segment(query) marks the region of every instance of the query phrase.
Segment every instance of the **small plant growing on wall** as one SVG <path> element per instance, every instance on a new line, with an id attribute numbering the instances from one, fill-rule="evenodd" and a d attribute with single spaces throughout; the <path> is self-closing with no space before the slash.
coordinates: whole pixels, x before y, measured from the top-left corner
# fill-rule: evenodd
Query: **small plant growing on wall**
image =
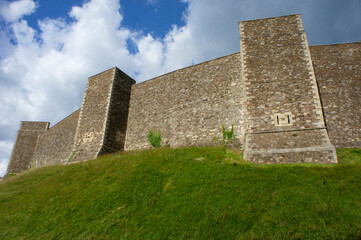
<path id="1" fill-rule="evenodd" d="M 232 123 L 231 129 L 228 131 L 224 125 L 222 125 L 222 138 L 216 137 L 213 138 L 213 142 L 216 144 L 220 144 L 229 147 L 240 147 L 240 143 L 237 139 L 235 134 L 234 133 L 234 127 Z"/>
<path id="2" fill-rule="evenodd" d="M 232 143 L 235 139 L 236 141 L 236 136 L 234 134 L 233 124 L 232 123 L 231 129 L 230 131 L 226 131 L 224 125 L 222 125 L 223 141 L 224 143 L 229 142 L 227 143 Z"/>
<path id="3" fill-rule="evenodd" d="M 161 138 L 161 133 L 160 131 L 156 133 L 155 132 L 154 130 L 150 130 L 148 134 L 148 139 L 151 145 L 155 148 L 159 148 L 161 146 L 161 142 L 162 136 Z"/>

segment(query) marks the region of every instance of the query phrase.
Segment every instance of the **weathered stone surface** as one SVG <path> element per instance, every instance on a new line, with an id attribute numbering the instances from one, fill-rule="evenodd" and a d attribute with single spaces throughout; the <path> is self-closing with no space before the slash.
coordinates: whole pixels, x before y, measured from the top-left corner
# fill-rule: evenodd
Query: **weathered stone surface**
<path id="1" fill-rule="evenodd" d="M 329 137 L 331 142 L 336 148 L 361 147 L 361 82 L 361 42 L 353 43 L 310 47 L 314 69 L 315 69 L 316 78 L 318 82 L 323 109 L 324 114 Z"/>
<path id="2" fill-rule="evenodd" d="M 113 82 L 114 82 L 111 96 L 109 109 L 107 115 L 107 122 L 103 144 L 102 148 L 98 154 L 104 154 L 124 150 L 125 140 L 127 125 L 129 106 L 130 101 L 131 87 L 135 82 L 134 80 L 124 73 L 117 68 L 116 68 Z"/>
<path id="3" fill-rule="evenodd" d="M 49 126 L 49 122 L 41 122 L 21 121 L 20 125 L 12 152 L 9 164 L 5 177 L 11 173 L 19 173 L 26 170 L 32 166 L 32 160 L 40 134 L 46 131 Z"/>
<path id="4" fill-rule="evenodd" d="M 131 85 L 136 82 L 117 68 L 113 68 L 89 78 L 80 112 L 77 129 L 75 137 L 73 152 L 69 158 L 69 162 L 75 162 L 93 159 L 104 153 L 117 151 L 124 149 L 124 139 L 127 119 L 127 107 L 129 103 Z M 128 101 L 128 103 L 123 103 L 123 101 Z M 108 128 L 112 131 L 107 130 Z"/>
<path id="5" fill-rule="evenodd" d="M 300 16 L 296 15 L 249 21 L 239 23 L 242 66 L 242 77 L 245 82 L 246 100 L 245 106 L 248 123 L 244 156 L 246 160 L 262 163 L 266 162 L 273 163 L 284 162 L 282 154 L 286 152 L 288 157 L 295 153 L 293 149 L 298 148 L 297 152 L 307 152 L 307 154 L 301 154 L 299 158 L 290 157 L 298 162 L 306 161 L 306 158 L 314 161 L 332 163 L 337 162 L 334 148 L 330 143 L 325 128 L 319 96 L 306 37 L 303 28 Z M 321 151 L 333 152 L 331 155 L 317 153 L 317 148 Z M 298 134 L 297 142 L 295 146 L 291 143 L 297 140 L 291 135 Z M 301 132 L 301 130 L 307 130 L 307 136 Z M 311 146 L 315 149 L 309 152 Z"/>
<path id="6" fill-rule="evenodd" d="M 243 140 L 244 128 L 244 113 L 242 107 L 244 96 L 240 72 L 241 70 L 239 52 L 231 55 L 175 71 L 133 86 L 131 97 L 125 148 L 127 150 L 150 148 L 147 136 L 150 130 L 153 129 L 162 133 L 162 143 L 175 147 L 193 145 L 214 145 L 213 138 L 222 136 L 222 125 L 229 129 L 234 123 L 234 130 L 238 139 Z"/>
<path id="7" fill-rule="evenodd" d="M 45 165 L 62 164 L 67 163 L 68 159 L 71 155 L 73 151 L 74 142 L 74 138 L 77 126 L 80 110 L 78 110 L 73 113 L 43 133 L 39 136 L 39 140 L 35 151 L 33 157 L 33 161 L 36 167 Z"/>
<path id="8" fill-rule="evenodd" d="M 222 139 L 222 125 L 229 129 L 233 123 L 235 134 L 238 140 L 234 147 L 245 147 L 244 158 L 250 161 L 263 164 L 308 162 L 327 163 L 337 163 L 334 145 L 339 148 L 344 147 L 361 147 L 361 42 L 355 43 L 309 47 L 299 14 L 289 16 L 249 21 L 239 23 L 241 52 L 233 54 L 175 71 L 138 84 L 119 69 L 113 68 L 89 78 L 81 109 L 75 112 L 47 131 L 49 123 L 43 122 L 22 122 L 17 137 L 7 172 L 20 172 L 28 168 L 34 161 L 37 166 L 81 161 L 95 158 L 102 154 L 117 151 L 150 148 L 147 136 L 150 130 L 161 131 L 164 143 L 174 147 L 193 145 L 211 145 L 219 143 L 213 141 L 214 137 Z"/>
<path id="9" fill-rule="evenodd" d="M 331 143 L 327 137 L 326 129 L 311 129 L 309 130 L 300 130 L 277 132 L 255 133 L 247 135 L 247 139 L 248 143 L 246 144 L 247 150 L 248 160 L 252 162 L 264 164 L 285 163 L 299 163 L 304 162 L 327 163 L 335 163 L 336 158 L 334 148 L 330 147 Z"/>

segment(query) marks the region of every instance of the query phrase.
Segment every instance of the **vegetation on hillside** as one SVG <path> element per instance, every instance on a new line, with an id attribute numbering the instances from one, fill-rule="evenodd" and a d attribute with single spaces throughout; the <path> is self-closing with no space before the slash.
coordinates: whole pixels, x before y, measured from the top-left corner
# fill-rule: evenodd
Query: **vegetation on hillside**
<path id="1" fill-rule="evenodd" d="M 242 161 L 241 155 L 223 147 L 191 148 L 176 149 L 164 148 L 140 152 L 119 153 L 82 163 L 63 166 L 51 166 L 34 169 L 0 182 L 0 239 L 361 239 L 361 149 L 350 149 L 338 150 L 339 165 L 300 164 L 282 165 L 256 165 Z"/>

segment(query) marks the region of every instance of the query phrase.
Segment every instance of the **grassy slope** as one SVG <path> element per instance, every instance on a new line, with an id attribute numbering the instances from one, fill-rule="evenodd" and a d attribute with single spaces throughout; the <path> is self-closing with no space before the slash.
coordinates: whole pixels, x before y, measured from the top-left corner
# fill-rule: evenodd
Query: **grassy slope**
<path id="1" fill-rule="evenodd" d="M 242 162 L 237 155 L 223 148 L 184 148 L 175 150 L 163 149 L 106 156 L 98 159 L 74 165 L 45 167 L 28 171 L 0 183 L 0 239 L 113 239 L 272 239 L 276 238 L 295 239 L 323 239 L 327 238 L 350 239 L 361 238 L 361 149 L 338 150 L 339 164 L 330 166 L 309 164 L 260 166 Z"/>

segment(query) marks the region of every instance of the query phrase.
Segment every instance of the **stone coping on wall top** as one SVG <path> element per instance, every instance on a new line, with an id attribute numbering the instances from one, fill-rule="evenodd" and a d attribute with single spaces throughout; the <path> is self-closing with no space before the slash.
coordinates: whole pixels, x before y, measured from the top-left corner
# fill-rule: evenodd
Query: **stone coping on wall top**
<path id="1" fill-rule="evenodd" d="M 338 46 L 351 45 L 361 45 L 361 41 L 357 41 L 359 42 L 351 42 L 339 43 L 327 44 L 313 45 L 309 47 L 311 48 L 320 47 L 324 47 L 331 46 L 329 47 L 336 46 L 334 47 Z"/>
<path id="2" fill-rule="evenodd" d="M 110 70 L 112 70 L 118 67 L 113 67 L 108 69 L 107 69 L 101 72 L 95 74 L 88 77 L 88 79 L 96 76 L 106 72 Z"/>
<path id="3" fill-rule="evenodd" d="M 299 16 L 300 18 L 301 14 L 297 13 L 299 14 L 293 14 L 281 16 L 277 16 L 265 18 L 259 18 L 250 20 L 240 21 L 237 23 L 242 23 L 251 22 L 265 20 L 277 19 L 291 17 L 295 16 Z"/>
<path id="4" fill-rule="evenodd" d="M 188 68 L 190 68 L 207 63 L 217 60 L 219 60 L 223 58 L 230 57 L 230 56 L 240 54 L 239 50 L 238 52 L 232 53 L 227 55 L 212 59 L 199 63 L 188 66 L 183 68 L 177 69 L 173 71 L 160 75 L 136 84 L 134 85 L 140 85 L 147 82 L 154 80 L 160 77 L 163 77 L 170 74 L 174 73 L 178 71 L 184 70 Z"/>
<path id="5" fill-rule="evenodd" d="M 78 111 L 80 111 L 80 108 L 76 110 L 71 113 L 55 124 L 53 126 L 49 127 L 49 130 L 52 129 L 59 124 L 65 120 L 67 120 L 67 119 Z"/>
<path id="6" fill-rule="evenodd" d="M 87 78 L 89 79 L 101 74 L 111 70 L 117 70 L 119 71 L 128 77 L 134 80 L 135 81 L 134 79 L 124 72 L 117 67 L 116 66 L 111 68 L 110 68 L 99 73 L 92 75 L 89 77 Z"/>
<path id="7" fill-rule="evenodd" d="M 40 131 L 40 129 L 33 129 L 32 127 L 35 125 L 43 127 L 45 127 L 44 130 L 45 131 L 49 129 L 50 122 L 42 121 L 22 121 L 20 122 L 19 131 Z M 30 125 L 30 129 L 29 127 Z"/>

